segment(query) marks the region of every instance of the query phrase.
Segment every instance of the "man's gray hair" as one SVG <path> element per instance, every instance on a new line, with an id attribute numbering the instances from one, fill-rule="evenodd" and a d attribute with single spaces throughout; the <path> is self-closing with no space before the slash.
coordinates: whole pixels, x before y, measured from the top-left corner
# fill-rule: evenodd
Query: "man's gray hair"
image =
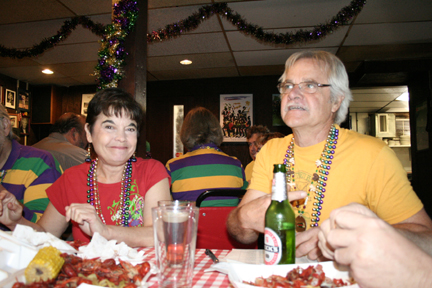
<path id="1" fill-rule="evenodd" d="M 353 99 L 352 93 L 349 88 L 349 79 L 344 65 L 340 59 L 333 54 L 325 51 L 315 51 L 307 50 L 305 51 L 297 52 L 291 55 L 286 62 L 285 66 L 285 70 L 279 80 L 281 82 L 285 81 L 288 70 L 293 66 L 295 62 L 301 59 L 311 59 L 315 60 L 322 70 L 327 73 L 328 83 L 319 83 L 322 84 L 330 84 L 331 98 L 332 103 L 335 103 L 340 97 L 344 96 L 344 97 L 338 110 L 335 115 L 334 123 L 340 125 L 345 120 L 348 113 L 348 110 L 350 103 Z"/>

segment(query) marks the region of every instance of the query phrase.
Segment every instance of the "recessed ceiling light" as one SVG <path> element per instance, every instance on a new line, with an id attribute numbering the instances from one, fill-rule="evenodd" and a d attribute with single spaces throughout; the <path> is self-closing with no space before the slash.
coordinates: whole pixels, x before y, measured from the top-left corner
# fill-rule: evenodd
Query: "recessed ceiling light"
<path id="1" fill-rule="evenodd" d="M 404 93 L 397 97 L 396 100 L 401 101 L 409 101 L 409 94 L 408 92 L 404 92 Z"/>
<path id="2" fill-rule="evenodd" d="M 188 65 L 192 64 L 192 61 L 187 59 L 185 59 L 179 62 L 183 65 Z"/>
<path id="3" fill-rule="evenodd" d="M 42 73 L 47 74 L 51 74 L 55 73 L 51 70 L 49 69 L 46 69 L 42 70 Z"/>

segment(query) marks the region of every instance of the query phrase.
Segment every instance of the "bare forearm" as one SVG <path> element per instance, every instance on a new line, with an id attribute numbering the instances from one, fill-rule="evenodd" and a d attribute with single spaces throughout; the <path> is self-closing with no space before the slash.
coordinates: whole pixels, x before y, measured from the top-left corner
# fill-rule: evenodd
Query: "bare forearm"
<path id="1" fill-rule="evenodd" d="M 152 226 L 140 227 L 122 227 L 120 226 L 108 225 L 106 231 L 102 236 L 109 240 L 115 240 L 119 243 L 124 241 L 128 246 L 133 247 L 150 247 L 154 246 L 154 239 L 153 228 Z"/>
<path id="2" fill-rule="evenodd" d="M 23 225 L 32 227 L 35 230 L 39 232 L 46 232 L 44 228 L 40 225 L 38 223 L 34 223 L 30 221 L 23 217 L 21 217 L 18 221 L 10 225 L 7 225 L 7 226 L 11 231 L 15 230 L 16 226 L 19 225 Z"/>
<path id="3" fill-rule="evenodd" d="M 397 229 L 397 231 L 405 237 L 413 242 L 425 252 L 432 256 L 432 231 L 428 229 L 424 226 L 419 224 L 403 223 L 405 224 L 396 224 L 392 226 Z"/>
<path id="4" fill-rule="evenodd" d="M 227 228 L 230 235 L 239 242 L 246 244 L 252 243 L 258 239 L 259 232 L 253 229 L 246 227 L 244 221 L 241 220 L 242 218 L 240 214 L 241 212 L 241 207 L 238 207 L 231 212 L 228 218 L 227 223 Z"/>

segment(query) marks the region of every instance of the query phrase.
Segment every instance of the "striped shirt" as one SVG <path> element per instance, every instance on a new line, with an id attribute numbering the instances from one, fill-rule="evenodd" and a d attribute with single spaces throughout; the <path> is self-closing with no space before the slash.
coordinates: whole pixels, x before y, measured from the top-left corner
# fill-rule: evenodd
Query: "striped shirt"
<path id="1" fill-rule="evenodd" d="M 23 146 L 16 141 L 12 139 L 12 149 L 8 158 L 1 171 L 2 175 L 1 183 L 6 190 L 13 194 L 24 206 L 23 215 L 26 219 L 33 222 L 37 222 L 47 207 L 49 200 L 45 191 L 61 174 L 60 166 L 50 153 L 42 150 L 27 146 Z M 0 230 L 8 230 L 8 228 L 0 224 Z"/>
<path id="2" fill-rule="evenodd" d="M 182 156 L 169 160 L 166 165 L 167 170 L 172 179 L 171 193 L 174 200 L 184 200 L 195 201 L 199 195 L 207 190 L 214 189 L 231 189 L 235 188 L 244 189 L 248 186 L 245 177 L 244 170 L 240 161 L 236 158 L 223 153 L 215 144 L 211 143 L 198 146 Z M 219 202 L 214 196 L 205 200 L 202 206 L 236 206 L 238 203 L 238 197 L 218 197 L 217 199 L 225 199 Z"/>

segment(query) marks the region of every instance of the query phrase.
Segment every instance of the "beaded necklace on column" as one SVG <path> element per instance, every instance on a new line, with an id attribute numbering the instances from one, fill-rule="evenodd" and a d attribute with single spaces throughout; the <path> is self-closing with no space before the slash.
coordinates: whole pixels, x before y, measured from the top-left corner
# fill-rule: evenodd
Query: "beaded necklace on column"
<path id="1" fill-rule="evenodd" d="M 116 220 L 116 225 L 128 226 L 129 218 L 129 209 L 128 205 L 130 193 L 131 184 L 132 168 L 132 164 L 133 160 L 129 159 L 126 163 L 124 168 L 121 182 L 120 201 L 119 206 L 121 210 L 121 214 Z M 97 177 L 97 172 L 98 158 L 96 158 L 91 164 L 89 169 L 87 181 L 87 186 L 89 187 L 87 191 L 87 202 L 95 207 L 97 215 L 98 215 L 104 224 L 106 224 L 102 211 L 98 186 Z"/>
<path id="2" fill-rule="evenodd" d="M 306 208 L 309 196 L 313 193 L 315 194 L 314 199 L 315 198 L 311 222 L 311 227 L 317 227 L 319 222 L 322 208 L 324 202 L 323 199 L 325 197 L 326 187 L 332 162 L 334 157 L 336 147 L 339 134 L 339 130 L 332 124 L 324 148 L 318 160 L 315 162 L 317 167 L 313 176 L 307 192 L 307 196 L 303 205 L 296 205 L 298 213 L 296 220 L 296 232 L 302 232 L 306 230 L 306 221 L 303 216 Z M 287 174 L 286 179 L 291 191 L 295 191 L 296 189 L 294 169 L 295 164 L 294 155 L 294 136 L 291 141 L 286 152 L 284 163 L 287 169 Z"/>

